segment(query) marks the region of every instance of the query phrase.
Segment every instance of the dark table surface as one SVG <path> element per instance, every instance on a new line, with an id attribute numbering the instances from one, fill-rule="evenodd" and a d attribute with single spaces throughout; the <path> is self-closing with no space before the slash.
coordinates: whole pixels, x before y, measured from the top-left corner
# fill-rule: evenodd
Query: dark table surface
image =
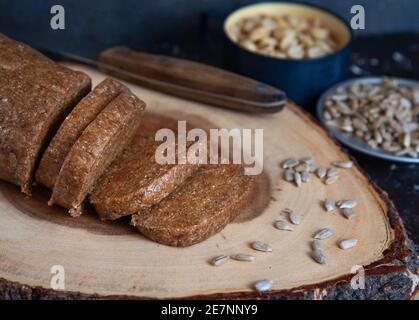
<path id="1" fill-rule="evenodd" d="M 353 77 L 373 75 L 383 75 L 407 78 L 419 80 L 419 34 L 411 33 L 391 34 L 355 38 L 351 60 L 348 70 L 348 78 Z M 356 158 L 360 165 L 370 176 L 375 183 L 387 192 L 401 215 L 410 239 L 419 245 L 419 165 L 394 162 L 379 159 L 350 150 L 350 154 Z M 199 46 L 194 43 L 187 42 L 183 43 L 172 43 L 168 42 L 155 44 L 148 50 L 158 53 L 196 60 L 229 69 L 229 66 L 224 64 L 222 54 L 204 45 Z M 307 110 L 314 114 L 314 106 L 306 106 Z M 217 43 L 216 39 L 211 41 Z"/>

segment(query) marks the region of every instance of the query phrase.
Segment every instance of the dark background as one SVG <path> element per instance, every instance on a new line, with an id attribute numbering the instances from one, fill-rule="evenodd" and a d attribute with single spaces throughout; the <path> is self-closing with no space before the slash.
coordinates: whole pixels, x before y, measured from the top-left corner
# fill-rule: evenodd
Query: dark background
<path id="1" fill-rule="evenodd" d="M 128 0 L 72 0 L 0 0 L 0 32 L 38 48 L 70 52 L 93 58 L 102 50 L 115 45 L 127 45 L 139 50 L 176 56 L 204 62 L 229 69 L 223 60 L 220 33 L 222 20 L 227 14 L 238 7 L 255 1 L 221 0 L 153 0 L 148 1 Z M 419 0 L 308 0 L 306 1 L 293 1 L 320 5 L 338 14 L 348 21 L 351 19 L 350 8 L 356 4 L 364 5 L 366 14 L 366 29 L 356 31 L 352 58 L 348 71 L 348 77 L 367 75 L 388 75 L 419 79 Z M 389 193 L 400 213 L 408 230 L 409 236 L 419 244 L 419 166 L 385 161 L 351 152 L 376 183 Z M 66 10 L 66 30 L 55 31 L 50 28 L 50 7 L 56 4 L 62 4 Z M 307 106 L 308 111 L 313 111 L 314 106 Z"/>
<path id="2" fill-rule="evenodd" d="M 156 50 L 156 47 L 175 45 L 180 49 L 188 49 L 189 55 L 202 56 L 199 45 L 202 41 L 201 32 L 202 14 L 207 13 L 223 15 L 242 5 L 260 1 L 226 0 L 0 0 L 0 30 L 13 37 L 34 45 L 92 55 L 108 47 L 120 44 L 129 45 L 142 50 Z M 415 0 L 309 0 L 292 2 L 301 2 L 319 5 L 333 11 L 349 21 L 351 16 L 350 9 L 355 4 L 363 5 L 366 13 L 366 29 L 354 32 L 358 36 L 376 34 L 414 31 L 419 32 L 419 1 Z M 62 4 L 66 10 L 66 31 L 53 31 L 50 27 L 50 7 L 56 4 Z"/>

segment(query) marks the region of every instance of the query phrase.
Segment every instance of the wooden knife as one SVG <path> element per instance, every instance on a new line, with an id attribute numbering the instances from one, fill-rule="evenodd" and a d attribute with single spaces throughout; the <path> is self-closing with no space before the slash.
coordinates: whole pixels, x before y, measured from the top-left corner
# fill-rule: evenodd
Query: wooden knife
<path id="1" fill-rule="evenodd" d="M 98 56 L 98 61 L 67 52 L 53 51 L 43 48 L 36 48 L 54 60 L 81 63 L 100 70 L 114 77 L 156 90 L 177 96 L 216 106 L 248 112 L 270 113 L 280 111 L 286 104 L 287 98 L 284 92 L 276 88 L 246 77 L 214 67 L 199 63 L 166 56 L 156 55 L 135 51 L 125 47 L 116 47 L 104 51 Z"/>
<path id="2" fill-rule="evenodd" d="M 257 112 L 278 112 L 283 108 L 287 100 L 285 93 L 278 89 L 254 80 L 217 68 L 203 64 L 171 57 L 138 52 L 125 47 L 115 47 L 104 51 L 99 56 L 99 68 L 109 75 L 150 88 L 177 96 L 222 107 L 244 111 Z"/>

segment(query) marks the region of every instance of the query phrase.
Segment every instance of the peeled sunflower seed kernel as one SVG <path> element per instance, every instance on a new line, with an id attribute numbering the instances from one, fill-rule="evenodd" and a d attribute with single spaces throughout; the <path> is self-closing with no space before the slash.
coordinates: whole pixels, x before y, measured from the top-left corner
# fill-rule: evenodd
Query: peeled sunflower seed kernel
<path id="1" fill-rule="evenodd" d="M 281 220 L 277 220 L 275 223 L 275 227 L 280 230 L 290 231 L 294 231 L 294 228 L 289 224 L 285 221 Z"/>
<path id="2" fill-rule="evenodd" d="M 284 177 L 286 181 L 290 182 L 294 181 L 294 172 L 293 170 L 289 168 L 288 170 L 287 168 L 284 174 Z"/>
<path id="3" fill-rule="evenodd" d="M 329 168 L 327 171 L 327 176 L 328 178 L 333 177 L 339 175 L 340 171 L 340 169 L 335 167 L 331 167 L 333 168 Z"/>
<path id="4" fill-rule="evenodd" d="M 295 159 L 289 159 L 285 160 L 282 164 L 282 168 L 285 169 L 292 168 L 299 164 L 299 161 Z"/>
<path id="5" fill-rule="evenodd" d="M 265 252 L 272 252 L 273 250 L 271 245 L 258 241 L 255 241 L 251 243 L 251 247 L 255 250 Z"/>
<path id="6" fill-rule="evenodd" d="M 317 250 L 321 250 L 321 241 L 317 239 L 316 239 L 312 241 L 311 246 L 313 251 Z"/>
<path id="7" fill-rule="evenodd" d="M 290 212 L 289 214 L 289 218 L 292 224 L 293 223 L 295 225 L 299 225 L 301 223 L 301 219 L 300 215 L 294 212 Z"/>
<path id="8" fill-rule="evenodd" d="M 332 95 L 326 98 L 324 112 L 328 114 L 328 122 L 341 130 L 349 130 L 353 127 L 354 133 L 372 148 L 378 148 L 392 154 L 397 154 L 417 158 L 418 152 L 409 152 L 407 149 L 411 148 L 413 143 L 417 146 L 417 142 L 412 141 L 413 136 L 418 136 L 419 132 L 419 125 L 411 127 L 410 124 L 414 118 L 417 123 L 417 104 L 414 93 L 418 88 L 405 86 L 397 83 L 391 79 L 386 78 L 382 78 L 381 83 L 373 85 L 368 85 L 357 83 L 347 86 L 343 86 L 337 89 L 344 98 L 338 101 Z M 336 161 L 335 165 L 341 168 L 349 168 L 354 165 L 350 162 Z M 349 111 L 344 114 L 343 109 Z"/>
<path id="9" fill-rule="evenodd" d="M 352 210 L 354 209 L 349 208 L 345 208 L 343 209 L 342 210 L 342 214 L 349 220 L 350 220 L 354 219 L 356 215 L 354 211 Z"/>
<path id="10" fill-rule="evenodd" d="M 336 161 L 332 163 L 335 167 L 343 168 L 344 169 L 348 169 L 352 168 L 353 164 L 352 161 Z"/>
<path id="11" fill-rule="evenodd" d="M 338 205 L 340 209 L 352 209 L 356 207 L 357 206 L 357 202 L 356 201 L 351 199 L 352 200 L 348 200 L 340 201 Z"/>
<path id="12" fill-rule="evenodd" d="M 237 261 L 240 261 L 251 262 L 255 260 L 255 256 L 254 256 L 250 254 L 241 253 L 233 255 L 232 254 L 231 258 Z"/>
<path id="13" fill-rule="evenodd" d="M 312 251 L 312 257 L 317 263 L 322 264 L 326 264 L 326 258 L 322 252 L 323 251 L 319 250 L 320 249 Z"/>
<path id="14" fill-rule="evenodd" d="M 328 185 L 335 183 L 338 180 L 339 176 L 338 175 L 330 177 L 325 180 L 325 184 Z"/>
<path id="15" fill-rule="evenodd" d="M 358 240 L 356 239 L 346 239 L 348 240 L 343 240 L 340 242 L 339 243 L 339 247 L 344 250 L 346 250 L 352 248 L 357 245 Z"/>
<path id="16" fill-rule="evenodd" d="M 210 263 L 211 265 L 216 266 L 220 266 L 224 264 L 228 261 L 230 257 L 225 255 L 221 255 L 221 256 L 216 257 L 211 260 Z"/>
<path id="17" fill-rule="evenodd" d="M 254 286 L 256 290 L 256 291 L 261 292 L 265 292 L 271 289 L 273 282 L 273 281 L 268 279 L 264 279 L 264 280 L 257 281 Z"/>
<path id="18" fill-rule="evenodd" d="M 294 181 L 297 187 L 301 187 L 302 185 L 302 178 L 300 173 L 296 172 L 294 172 Z"/>
<path id="19" fill-rule="evenodd" d="M 303 183 L 305 183 L 309 182 L 310 178 L 310 175 L 308 171 L 304 171 L 302 172 L 301 173 L 301 179 Z"/>
<path id="20" fill-rule="evenodd" d="M 323 178 L 326 176 L 327 170 L 325 168 L 321 167 L 319 168 L 318 168 L 316 172 L 318 177 L 322 179 Z"/>
<path id="21" fill-rule="evenodd" d="M 328 238 L 332 236 L 333 236 L 333 232 L 328 228 L 324 228 L 319 231 L 314 235 L 314 239 L 323 240 Z"/>
<path id="22" fill-rule="evenodd" d="M 330 212 L 336 210 L 335 202 L 333 200 L 327 199 L 324 202 L 324 206 L 327 212 Z"/>

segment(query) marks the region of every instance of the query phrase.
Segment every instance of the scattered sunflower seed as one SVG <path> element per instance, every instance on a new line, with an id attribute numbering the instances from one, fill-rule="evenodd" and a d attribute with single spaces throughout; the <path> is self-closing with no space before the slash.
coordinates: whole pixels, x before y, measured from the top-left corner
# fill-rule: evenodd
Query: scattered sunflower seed
<path id="1" fill-rule="evenodd" d="M 273 250 L 271 245 L 258 241 L 255 241 L 251 243 L 251 247 L 255 250 L 265 252 L 272 252 Z"/>
<path id="2" fill-rule="evenodd" d="M 321 241 L 318 239 L 316 239 L 312 241 L 312 247 L 313 251 L 320 250 L 321 250 Z"/>
<path id="3" fill-rule="evenodd" d="M 333 166 L 345 169 L 349 169 L 352 168 L 353 164 L 352 161 L 336 161 L 332 163 Z"/>
<path id="4" fill-rule="evenodd" d="M 357 202 L 356 201 L 351 199 L 352 200 L 348 200 L 340 201 L 338 205 L 340 209 L 352 209 L 356 207 L 357 206 Z"/>
<path id="5" fill-rule="evenodd" d="M 327 176 L 328 178 L 336 176 L 338 176 L 340 172 L 340 170 L 341 169 L 334 167 L 327 169 Z"/>
<path id="6" fill-rule="evenodd" d="M 260 292 L 264 292 L 268 291 L 272 287 L 273 281 L 268 279 L 264 279 L 264 280 L 257 281 L 254 286 L 257 291 Z"/>
<path id="7" fill-rule="evenodd" d="M 294 180 L 297 187 L 301 187 L 302 185 L 302 181 L 301 174 L 297 172 L 294 172 Z"/>
<path id="8" fill-rule="evenodd" d="M 311 173 L 317 172 L 316 171 L 316 166 L 315 168 L 314 164 L 309 164 L 308 172 Z"/>
<path id="9" fill-rule="evenodd" d="M 289 214 L 289 218 L 292 224 L 293 223 L 295 225 L 299 225 L 301 223 L 301 219 L 300 215 L 294 212 L 290 212 Z"/>
<path id="10" fill-rule="evenodd" d="M 275 227 L 280 230 L 290 231 L 294 231 L 294 229 L 290 224 L 285 221 L 281 220 L 277 220 L 275 223 Z"/>
<path id="11" fill-rule="evenodd" d="M 324 206 L 327 212 L 330 212 L 335 210 L 336 208 L 334 201 L 329 199 L 326 199 L 324 202 Z"/>
<path id="12" fill-rule="evenodd" d="M 221 256 L 216 257 L 211 260 L 210 263 L 211 265 L 216 266 L 220 266 L 224 264 L 228 261 L 230 257 L 225 255 L 221 255 Z"/>
<path id="13" fill-rule="evenodd" d="M 333 236 L 333 232 L 328 228 L 324 228 L 319 231 L 314 235 L 314 239 L 323 240 L 328 238 L 332 236 Z"/>
<path id="14" fill-rule="evenodd" d="M 342 213 L 348 220 L 352 220 L 356 215 L 354 211 L 352 210 L 354 209 L 348 208 L 344 208 L 343 210 L 342 208 Z"/>
<path id="15" fill-rule="evenodd" d="M 326 258 L 323 254 L 321 250 L 315 250 L 313 251 L 312 252 L 312 257 L 317 263 L 322 264 L 326 264 Z"/>
<path id="16" fill-rule="evenodd" d="M 305 183 L 309 182 L 310 178 L 310 175 L 308 171 L 303 171 L 301 174 L 301 179 L 303 183 Z"/>
<path id="17" fill-rule="evenodd" d="M 286 169 L 285 172 L 284 177 L 286 181 L 290 182 L 294 181 L 294 171 L 291 169 Z"/>
<path id="18" fill-rule="evenodd" d="M 330 177 L 325 180 L 325 184 L 328 185 L 335 183 L 338 180 L 339 176 L 338 175 Z"/>
<path id="19" fill-rule="evenodd" d="M 232 254 L 231 258 L 237 261 L 240 261 L 251 262 L 255 260 L 255 256 L 254 256 L 250 254 L 241 253 L 233 255 Z"/>
<path id="20" fill-rule="evenodd" d="M 289 159 L 285 160 L 282 164 L 282 168 L 285 169 L 292 168 L 298 165 L 299 163 L 299 161 L 295 159 Z"/>
<path id="21" fill-rule="evenodd" d="M 327 172 L 325 168 L 321 167 L 319 168 L 318 168 L 316 172 L 318 177 L 321 179 L 325 177 Z"/>
<path id="22" fill-rule="evenodd" d="M 344 240 L 340 242 L 339 243 L 339 247 L 344 250 L 350 249 L 351 248 L 357 245 L 358 240 L 356 239 L 346 239 L 348 240 Z"/>

